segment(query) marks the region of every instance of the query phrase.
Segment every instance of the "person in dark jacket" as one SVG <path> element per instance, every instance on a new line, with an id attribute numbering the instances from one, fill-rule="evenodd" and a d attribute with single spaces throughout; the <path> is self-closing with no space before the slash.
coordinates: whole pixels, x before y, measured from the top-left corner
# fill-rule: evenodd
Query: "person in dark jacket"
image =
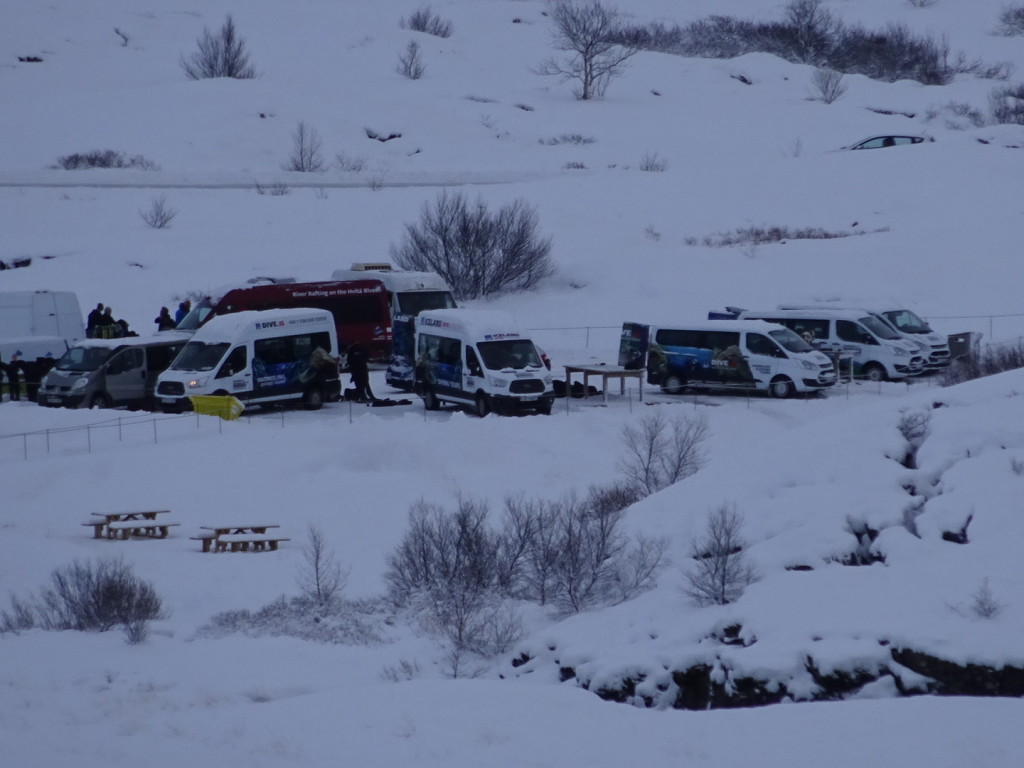
<path id="1" fill-rule="evenodd" d="M 355 397 L 358 402 L 371 402 L 376 400 L 370 387 L 368 364 L 368 356 L 366 351 L 359 342 L 353 342 L 347 349 L 347 360 L 352 384 L 356 391 Z"/>
<path id="2" fill-rule="evenodd" d="M 20 374 L 23 365 L 20 360 L 21 352 L 20 350 L 11 355 L 11 359 L 7 364 L 2 366 L 3 370 L 6 374 L 9 382 L 10 400 L 15 401 L 20 400 Z"/>
<path id="3" fill-rule="evenodd" d="M 97 320 L 94 333 L 94 338 L 108 339 L 116 337 L 118 329 L 112 314 L 112 309 L 109 305 L 104 308 L 102 313 Z"/>
<path id="4" fill-rule="evenodd" d="M 104 311 L 104 306 L 102 303 L 98 303 L 95 309 L 90 312 L 87 319 L 86 334 L 88 338 L 96 338 L 96 330 Z"/>
<path id="5" fill-rule="evenodd" d="M 154 321 L 158 327 L 158 332 L 160 331 L 173 330 L 176 326 L 174 319 L 170 316 L 168 307 L 161 307 L 158 317 Z"/>

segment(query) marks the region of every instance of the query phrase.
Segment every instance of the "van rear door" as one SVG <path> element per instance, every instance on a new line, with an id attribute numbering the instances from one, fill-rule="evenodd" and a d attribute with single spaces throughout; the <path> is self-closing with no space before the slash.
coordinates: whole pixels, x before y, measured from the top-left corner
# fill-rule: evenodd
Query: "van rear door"
<path id="1" fill-rule="evenodd" d="M 145 353 L 141 347 L 127 347 L 115 354 L 106 364 L 106 391 L 114 404 L 119 404 L 142 400 L 146 393 L 146 384 Z"/>

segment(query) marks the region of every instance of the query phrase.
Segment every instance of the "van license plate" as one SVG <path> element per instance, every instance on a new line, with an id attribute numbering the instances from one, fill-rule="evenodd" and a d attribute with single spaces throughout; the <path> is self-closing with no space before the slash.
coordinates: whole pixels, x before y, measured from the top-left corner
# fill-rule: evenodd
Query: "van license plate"
<path id="1" fill-rule="evenodd" d="M 45 399 L 47 403 L 59 405 L 62 403 L 62 398 L 55 396 L 49 396 Z"/>
<path id="2" fill-rule="evenodd" d="M 523 402 L 532 402 L 538 400 L 538 396 L 526 396 L 519 399 Z"/>
<path id="3" fill-rule="evenodd" d="M 164 404 L 174 405 L 177 402 L 175 398 L 160 398 L 160 402 Z"/>

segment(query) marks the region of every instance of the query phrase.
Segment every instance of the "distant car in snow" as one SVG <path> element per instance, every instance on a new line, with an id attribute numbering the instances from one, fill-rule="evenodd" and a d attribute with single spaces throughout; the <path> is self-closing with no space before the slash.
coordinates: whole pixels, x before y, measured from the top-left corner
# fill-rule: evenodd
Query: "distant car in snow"
<path id="1" fill-rule="evenodd" d="M 853 150 L 870 149 L 902 145 L 916 144 L 935 141 L 933 137 L 929 137 L 906 135 L 880 135 L 865 139 L 855 144 L 843 147 L 843 149 Z"/>

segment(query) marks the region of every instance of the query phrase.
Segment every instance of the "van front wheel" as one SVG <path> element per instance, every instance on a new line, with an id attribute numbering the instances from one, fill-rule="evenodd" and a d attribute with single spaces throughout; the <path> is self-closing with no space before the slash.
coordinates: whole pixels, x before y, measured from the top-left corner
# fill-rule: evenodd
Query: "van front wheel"
<path id="1" fill-rule="evenodd" d="M 873 382 L 881 382 L 887 380 L 887 375 L 883 366 L 877 363 L 872 363 L 865 366 L 863 370 L 863 375 L 866 380 Z"/>
<path id="2" fill-rule="evenodd" d="M 769 391 L 770 397 L 781 399 L 792 397 L 795 392 L 795 388 L 793 383 L 788 377 L 780 376 L 770 382 Z"/>
<path id="3" fill-rule="evenodd" d="M 683 393 L 685 387 L 685 383 L 679 376 L 671 375 L 666 377 L 662 385 L 662 389 L 664 393 L 677 395 Z"/>
<path id="4" fill-rule="evenodd" d="M 491 405 L 488 397 L 484 393 L 479 393 L 476 397 L 474 409 L 474 414 L 479 417 L 482 418 L 488 415 L 491 411 Z"/>

